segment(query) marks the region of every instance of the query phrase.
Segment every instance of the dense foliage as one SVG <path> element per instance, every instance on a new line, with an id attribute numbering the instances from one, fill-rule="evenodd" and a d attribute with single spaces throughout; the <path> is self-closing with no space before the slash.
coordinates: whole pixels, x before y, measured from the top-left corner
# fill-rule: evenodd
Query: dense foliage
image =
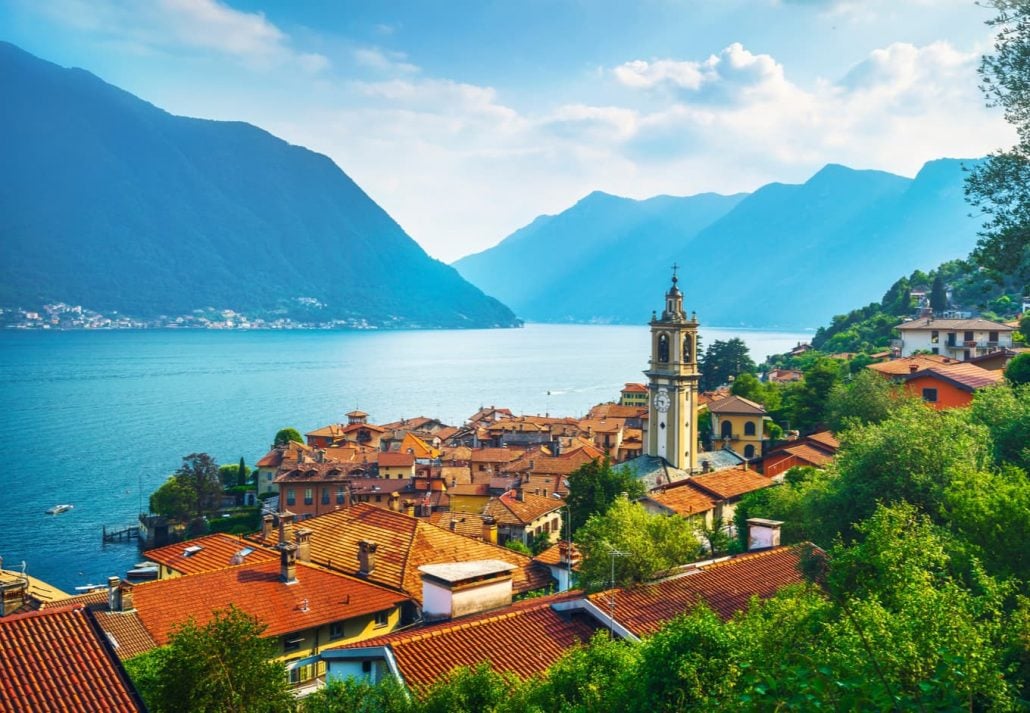
<path id="1" fill-rule="evenodd" d="M 615 468 L 608 459 L 597 459 L 581 466 L 570 474 L 567 480 L 569 492 L 566 501 L 571 524 L 571 530 L 575 532 L 586 523 L 592 515 L 605 513 L 611 505 L 623 492 L 632 498 L 642 497 L 645 493 L 643 485 L 623 468 Z"/>
<path id="2" fill-rule="evenodd" d="M 167 645 L 127 661 L 126 669 L 150 710 L 156 713 L 204 713 L 227 712 L 250 713 L 288 711 L 294 708 L 294 699 L 289 690 L 284 667 L 272 659 L 278 652 L 277 640 L 260 638 L 266 627 L 253 617 L 231 605 L 227 610 L 216 611 L 210 623 L 198 627 L 192 620 L 174 630 Z"/>
<path id="3" fill-rule="evenodd" d="M 278 430 L 274 438 L 273 447 L 280 447 L 287 446 L 289 443 L 294 442 L 304 444 L 304 439 L 297 429 L 289 427 Z"/>
<path id="4" fill-rule="evenodd" d="M 728 383 L 741 374 L 755 372 L 756 366 L 750 356 L 748 348 L 741 338 L 732 338 L 728 340 L 715 340 L 706 349 L 700 361 L 700 389 L 705 390 L 711 390 Z"/>
<path id="5" fill-rule="evenodd" d="M 211 456 L 205 453 L 194 453 L 184 457 L 182 465 L 150 498 L 150 511 L 180 521 L 186 521 L 216 511 L 219 507 L 223 489 L 223 485 L 218 465 Z"/>

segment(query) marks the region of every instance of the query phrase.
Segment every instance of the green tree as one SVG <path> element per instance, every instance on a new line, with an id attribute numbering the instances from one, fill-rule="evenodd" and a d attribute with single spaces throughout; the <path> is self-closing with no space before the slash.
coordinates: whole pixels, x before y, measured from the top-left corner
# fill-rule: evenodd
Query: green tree
<path id="1" fill-rule="evenodd" d="M 630 681 L 639 663 L 640 647 L 611 636 L 605 631 L 599 631 L 587 646 L 576 646 L 571 649 L 548 670 L 546 677 L 531 694 L 531 700 L 539 710 L 551 713 L 622 713 L 631 699 Z"/>
<path id="2" fill-rule="evenodd" d="M 504 713 L 525 710 L 526 706 L 523 696 L 526 690 L 519 679 L 512 674 L 495 672 L 486 662 L 473 667 L 462 667 L 454 670 L 434 685 L 418 693 L 422 698 L 420 710 L 426 713 Z"/>
<path id="3" fill-rule="evenodd" d="M 304 713 L 415 713 L 418 709 L 418 705 L 399 682 L 393 676 L 389 676 L 377 683 L 351 677 L 329 681 L 325 687 L 302 699 L 302 709 Z"/>
<path id="4" fill-rule="evenodd" d="M 605 513 L 592 515 L 585 525 L 578 530 L 574 536 L 583 557 L 579 579 L 590 589 L 603 589 L 611 585 L 613 551 L 626 554 L 614 557 L 615 584 L 620 587 L 650 580 L 676 567 L 699 559 L 703 552 L 692 523 L 678 516 L 650 515 L 641 504 L 619 497 Z"/>
<path id="5" fill-rule="evenodd" d="M 545 532 L 535 533 L 530 542 L 529 548 L 533 556 L 538 555 L 552 546 L 552 542 L 549 533 Z"/>
<path id="6" fill-rule="evenodd" d="M 156 713 L 189 711 L 193 713 L 220 712 L 260 713 L 295 710 L 295 700 L 289 690 L 283 666 L 273 660 L 278 652 L 277 641 L 260 638 L 267 626 L 233 606 L 216 612 L 210 622 L 200 627 L 192 620 L 174 629 L 167 645 L 146 655 L 152 658 L 128 667 L 130 673 L 137 672 L 134 680 L 150 710 Z"/>
<path id="7" fill-rule="evenodd" d="M 604 514 L 621 493 L 625 493 L 631 498 L 641 497 L 646 493 L 643 484 L 632 476 L 625 468 L 614 468 L 609 459 L 597 459 L 581 466 L 568 476 L 569 492 L 566 499 L 573 533 L 585 524 L 590 516 L 596 514 Z"/>
<path id="8" fill-rule="evenodd" d="M 528 556 L 532 556 L 533 553 L 529 546 L 528 546 L 520 540 L 516 539 L 510 539 L 505 544 L 506 548 L 515 552 Z"/>
<path id="9" fill-rule="evenodd" d="M 1005 371 L 1005 376 L 1008 382 L 1014 386 L 1018 386 L 1030 384 L 1030 353 L 1023 353 L 1014 357 L 1007 365 Z"/>
<path id="10" fill-rule="evenodd" d="M 983 56 L 980 67 L 981 85 L 989 107 L 1002 107 L 1007 121 L 1016 128 L 1018 142 L 1007 150 L 999 150 L 971 169 L 966 184 L 967 199 L 989 217 L 973 255 L 982 265 L 1004 273 L 1012 272 L 1024 280 L 1030 276 L 1030 5 L 1023 0 L 994 0 L 992 5 L 998 13 L 987 23 L 997 30 L 993 53 Z"/>
<path id="11" fill-rule="evenodd" d="M 193 453 L 184 457 L 182 464 L 173 476 L 191 490 L 194 496 L 191 512 L 197 515 L 209 513 L 216 511 L 220 505 L 223 488 L 218 466 L 214 459 L 206 453 Z"/>
<path id="12" fill-rule="evenodd" d="M 932 311 L 936 314 L 940 313 L 946 310 L 948 306 L 947 299 L 946 289 L 942 275 L 938 272 L 935 277 L 933 283 L 930 296 L 930 306 Z"/>
<path id="13" fill-rule="evenodd" d="M 732 378 L 744 373 L 752 373 L 756 370 L 756 366 L 749 354 L 748 347 L 741 338 L 733 338 L 725 341 L 716 340 L 707 347 L 701 360 L 700 369 L 701 375 L 700 384 L 701 390 L 711 390 L 730 382 Z"/>
<path id="14" fill-rule="evenodd" d="M 243 457 L 241 456 L 238 468 L 236 486 L 245 486 L 248 482 L 249 469 L 246 465 Z"/>
<path id="15" fill-rule="evenodd" d="M 906 392 L 896 386 L 879 374 L 869 369 L 864 369 L 849 383 L 839 382 L 833 385 L 828 395 L 826 407 L 826 424 L 835 432 L 843 430 L 850 423 L 866 424 L 880 422 L 887 418 L 898 402 L 906 398 Z"/>
<path id="16" fill-rule="evenodd" d="M 171 476 L 150 496 L 149 503 L 150 512 L 175 520 L 184 521 L 190 519 L 195 513 L 193 508 L 196 501 L 195 493 L 188 485 L 175 476 Z"/>
<path id="17" fill-rule="evenodd" d="M 294 428 L 288 427 L 282 429 L 277 432 L 274 438 L 273 445 L 275 447 L 282 447 L 287 445 L 291 442 L 294 442 L 303 444 L 304 440 L 300 433 Z"/>
<path id="18" fill-rule="evenodd" d="M 784 400 L 786 409 L 790 416 L 790 426 L 803 431 L 811 431 L 825 424 L 827 419 L 826 407 L 830 392 L 839 380 L 841 367 L 837 361 L 824 358 L 818 360 L 804 371 L 804 381 L 792 385 Z"/>
<path id="19" fill-rule="evenodd" d="M 702 518 L 695 523 L 695 535 L 707 549 L 708 554 L 714 557 L 724 555 L 730 550 L 732 539 L 727 532 L 726 524 L 721 517 L 713 520 L 710 526 Z"/>

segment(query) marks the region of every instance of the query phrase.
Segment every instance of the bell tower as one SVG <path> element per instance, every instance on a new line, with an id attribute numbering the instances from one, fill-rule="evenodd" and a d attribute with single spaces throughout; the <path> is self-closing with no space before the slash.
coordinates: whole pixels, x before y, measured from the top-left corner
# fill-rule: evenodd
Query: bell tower
<path id="1" fill-rule="evenodd" d="M 649 407 L 647 455 L 664 457 L 673 467 L 691 472 L 697 469 L 697 427 L 696 418 L 699 375 L 697 364 L 697 334 L 698 324 L 695 313 L 688 319 L 683 309 L 683 295 L 678 288 L 677 265 L 673 265 L 672 285 L 665 295 L 665 305 L 660 317 L 654 312 L 650 322 L 651 344 L 651 356 L 649 369 L 643 373 L 648 377 Z"/>

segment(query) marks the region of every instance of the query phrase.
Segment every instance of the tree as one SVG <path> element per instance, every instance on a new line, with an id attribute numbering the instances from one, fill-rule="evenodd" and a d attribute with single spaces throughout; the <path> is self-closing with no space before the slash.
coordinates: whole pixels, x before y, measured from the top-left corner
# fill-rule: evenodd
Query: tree
<path id="1" fill-rule="evenodd" d="M 829 394 L 840 378 L 840 365 L 832 359 L 823 358 L 818 360 L 805 370 L 803 381 L 792 385 L 784 400 L 786 409 L 790 415 L 790 425 L 802 431 L 810 431 L 826 423 L 826 407 Z"/>
<path id="2" fill-rule="evenodd" d="M 418 708 L 401 684 L 392 676 L 388 676 L 378 683 L 350 677 L 328 681 L 327 685 L 303 699 L 303 713 L 414 713 Z"/>
<path id="3" fill-rule="evenodd" d="M 194 494 L 193 513 L 198 515 L 213 512 L 219 507 L 223 490 L 218 465 L 212 457 L 205 453 L 193 453 L 183 458 L 183 463 L 175 473 L 175 477 L 191 489 Z"/>
<path id="4" fill-rule="evenodd" d="M 879 374 L 869 369 L 864 369 L 849 383 L 837 383 L 831 388 L 826 405 L 826 417 L 828 426 L 835 432 L 842 430 L 850 423 L 868 424 L 881 422 L 888 417 L 892 409 L 901 400 L 906 398 L 906 393 Z"/>
<path id="5" fill-rule="evenodd" d="M 931 291 L 930 300 L 930 308 L 936 315 L 946 310 L 948 306 L 946 290 L 942 275 L 938 272 L 934 279 Z"/>
<path id="6" fill-rule="evenodd" d="M 245 463 L 243 456 L 241 456 L 238 468 L 236 486 L 244 486 L 247 484 L 249 471 Z"/>
<path id="7" fill-rule="evenodd" d="M 149 507 L 151 512 L 174 520 L 184 521 L 189 519 L 195 514 L 193 509 L 196 499 L 194 491 L 185 483 L 175 476 L 171 476 L 150 496 Z"/>
<path id="8" fill-rule="evenodd" d="M 594 514 L 574 535 L 583 557 L 579 579 L 590 589 L 603 589 L 611 585 L 613 563 L 611 553 L 615 550 L 626 554 L 614 558 L 615 584 L 620 587 L 650 580 L 676 567 L 699 559 L 703 552 L 692 523 L 678 516 L 650 515 L 641 504 L 619 497 L 604 514 Z"/>
<path id="9" fill-rule="evenodd" d="M 745 373 L 752 373 L 756 370 L 756 366 L 749 354 L 748 347 L 741 338 L 733 338 L 725 341 L 716 340 L 708 346 L 701 361 L 700 368 L 701 373 L 700 386 L 702 390 L 711 390 L 730 382 L 732 377 Z"/>
<path id="10" fill-rule="evenodd" d="M 611 636 L 605 631 L 598 631 L 587 646 L 574 646 L 548 670 L 546 677 L 531 694 L 531 699 L 541 711 L 552 713 L 621 713 L 630 699 L 630 683 L 639 663 L 640 647 Z"/>
<path id="11" fill-rule="evenodd" d="M 1023 0 L 995 0 L 992 4 L 998 13 L 986 24 L 997 29 L 993 54 L 984 55 L 980 64 L 981 85 L 988 107 L 1002 107 L 1007 121 L 1016 128 L 1018 142 L 1008 150 L 999 150 L 971 169 L 966 184 L 967 199 L 986 214 L 988 218 L 973 256 L 986 267 L 1023 278 L 1030 276 L 1030 5 Z"/>
<path id="12" fill-rule="evenodd" d="M 1030 384 L 1030 353 L 1023 353 L 1016 356 L 1010 361 L 1005 370 L 1005 376 L 1008 382 L 1014 386 Z"/>
<path id="13" fill-rule="evenodd" d="M 533 556 L 538 555 L 552 546 L 552 542 L 549 533 L 541 531 L 543 532 L 537 533 L 532 537 L 529 546 L 530 551 Z"/>
<path id="14" fill-rule="evenodd" d="M 633 498 L 641 497 L 646 493 L 643 484 L 632 476 L 625 468 L 613 468 L 609 458 L 602 460 L 596 459 L 579 467 L 568 476 L 569 491 L 566 501 L 570 517 L 570 527 L 573 533 L 585 524 L 591 515 L 604 513 L 622 492 Z"/>
<path id="15" fill-rule="evenodd" d="M 228 711 L 242 713 L 288 711 L 295 710 L 295 701 L 289 689 L 283 666 L 273 660 L 278 652 L 277 640 L 260 638 L 267 627 L 250 615 L 231 605 L 228 609 L 216 611 L 208 623 L 199 627 L 192 619 L 174 630 L 167 645 L 144 655 L 151 658 L 127 666 L 149 709 L 156 713 L 188 711 L 199 713 Z"/>
<path id="16" fill-rule="evenodd" d="M 273 447 L 283 447 L 287 445 L 291 442 L 294 442 L 303 444 L 304 440 L 300 433 L 294 428 L 289 427 L 279 430 L 276 434 L 273 443 Z"/>
<path id="17" fill-rule="evenodd" d="M 520 540 L 516 539 L 510 539 L 505 544 L 506 548 L 515 552 L 528 556 L 534 555 L 529 546 L 528 546 Z"/>

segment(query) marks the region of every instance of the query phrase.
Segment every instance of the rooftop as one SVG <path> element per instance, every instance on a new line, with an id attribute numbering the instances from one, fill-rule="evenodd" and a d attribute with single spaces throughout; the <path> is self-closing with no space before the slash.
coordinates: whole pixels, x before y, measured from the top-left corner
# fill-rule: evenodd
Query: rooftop
<path id="1" fill-rule="evenodd" d="M 686 481 L 686 485 L 670 488 L 663 492 L 652 493 L 648 499 L 681 516 L 691 516 L 715 509 L 716 502 L 712 497 L 692 487 L 687 487 L 691 481 Z"/>
<path id="2" fill-rule="evenodd" d="M 993 371 L 985 369 L 974 364 L 960 363 L 958 364 L 934 366 L 906 375 L 903 380 L 907 381 L 917 378 L 928 377 L 940 379 L 948 382 L 965 391 L 971 391 L 1000 383 L 1005 379 L 1001 371 Z"/>
<path id="3" fill-rule="evenodd" d="M 708 409 L 711 413 L 722 414 L 744 414 L 765 415 L 766 411 L 762 405 L 739 396 L 733 395 L 716 401 L 709 402 Z"/>
<path id="4" fill-rule="evenodd" d="M 729 499 L 760 489 L 774 485 L 774 481 L 759 474 L 753 470 L 742 468 L 733 468 L 694 476 L 688 481 L 688 485 L 701 488 L 705 492 L 721 499 Z"/>
<path id="5" fill-rule="evenodd" d="M 489 500 L 484 507 L 484 514 L 494 517 L 499 524 L 506 525 L 525 526 L 550 513 L 560 509 L 565 505 L 564 501 L 554 497 L 538 495 L 522 491 L 521 500 L 510 492 Z"/>
<path id="6" fill-rule="evenodd" d="M 278 561 L 279 554 L 246 541 L 242 538 L 222 533 L 217 533 L 191 540 L 149 550 L 144 553 L 145 558 L 186 575 L 190 575 L 227 568 L 245 562 L 249 564 L 262 561 Z M 233 561 L 236 556 L 241 558 L 239 562 Z"/>
<path id="7" fill-rule="evenodd" d="M 419 571 L 434 578 L 453 583 L 458 583 L 466 580 L 494 575 L 500 575 L 512 572 L 517 567 L 507 562 L 496 559 L 492 560 L 480 560 L 468 562 L 460 562 L 425 565 L 418 567 Z"/>
<path id="8" fill-rule="evenodd" d="M 978 331 L 991 331 L 1012 332 L 1013 328 L 1004 324 L 979 318 L 965 319 L 946 319 L 922 318 L 902 323 L 895 328 L 901 331 L 912 330 L 955 330 Z"/>

